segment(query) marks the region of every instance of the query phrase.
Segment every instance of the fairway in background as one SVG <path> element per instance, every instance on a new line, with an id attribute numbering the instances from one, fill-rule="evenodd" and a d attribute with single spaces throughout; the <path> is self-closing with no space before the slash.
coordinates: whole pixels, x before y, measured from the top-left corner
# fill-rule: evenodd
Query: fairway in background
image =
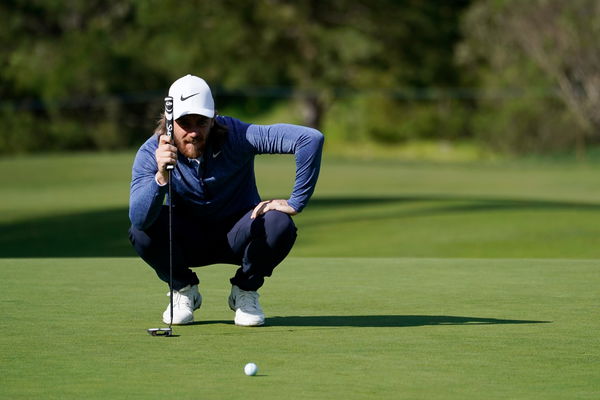
<path id="1" fill-rule="evenodd" d="M 292 256 L 361 257 L 389 257 L 600 258 L 600 187 L 597 183 L 600 170 L 599 165 L 524 163 L 506 164 L 455 164 L 405 163 L 397 161 L 352 161 L 324 159 L 321 176 L 314 196 L 305 211 L 294 219 L 300 231 Z M 118 155 L 92 154 L 16 158 L 0 160 L 0 167 L 12 173 L 0 177 L 3 193 L 0 209 L 0 257 L 92 257 L 135 256 L 127 239 L 128 219 L 127 210 L 132 152 Z M 295 166 L 293 156 L 258 156 L 257 161 L 258 185 L 263 198 L 287 198 L 291 190 Z"/>

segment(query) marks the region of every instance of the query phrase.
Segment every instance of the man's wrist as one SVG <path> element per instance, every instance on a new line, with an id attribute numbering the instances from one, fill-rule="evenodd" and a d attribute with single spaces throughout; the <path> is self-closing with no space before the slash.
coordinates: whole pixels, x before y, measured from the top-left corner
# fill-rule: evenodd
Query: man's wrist
<path id="1" fill-rule="evenodd" d="M 160 186 L 164 186 L 167 185 L 168 181 L 168 177 L 167 179 L 162 173 L 161 175 L 160 171 L 156 173 L 155 178 L 156 183 Z"/>

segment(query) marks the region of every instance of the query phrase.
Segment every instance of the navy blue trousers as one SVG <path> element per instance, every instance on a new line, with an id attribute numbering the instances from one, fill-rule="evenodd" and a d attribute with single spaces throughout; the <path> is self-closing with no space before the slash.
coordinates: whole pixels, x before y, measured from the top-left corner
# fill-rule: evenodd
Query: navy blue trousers
<path id="1" fill-rule="evenodd" d="M 255 291 L 263 285 L 265 277 L 271 276 L 274 269 L 289 253 L 295 241 L 297 230 L 290 215 L 277 211 L 270 211 L 252 221 L 250 217 L 252 209 L 240 216 L 228 220 L 213 222 L 178 214 L 173 207 L 173 289 L 178 290 L 188 285 L 199 284 L 198 276 L 189 268 L 221 263 L 240 265 L 230 282 L 243 290 Z M 132 226 L 129 231 L 129 238 L 134 248 L 143 260 L 153 268 L 160 279 L 169 283 L 169 255 L 168 206 L 163 206 L 157 221 L 149 228 L 142 231 Z"/>

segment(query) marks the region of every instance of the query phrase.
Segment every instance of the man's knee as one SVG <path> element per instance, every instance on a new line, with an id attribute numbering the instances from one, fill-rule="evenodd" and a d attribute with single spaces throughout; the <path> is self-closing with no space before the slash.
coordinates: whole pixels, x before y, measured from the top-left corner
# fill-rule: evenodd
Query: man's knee
<path id="1" fill-rule="evenodd" d="M 279 211 L 268 211 L 264 216 L 265 231 L 266 233 L 267 241 L 271 246 L 276 247 L 282 246 L 287 247 L 291 247 L 295 241 L 297 234 L 297 229 L 292 219 L 289 215 Z"/>
<path id="2" fill-rule="evenodd" d="M 138 254 L 143 257 L 146 252 L 150 249 L 152 244 L 152 240 L 150 236 L 145 232 L 136 228 L 132 225 L 129 229 L 129 238 L 130 242 Z"/>
<path id="3" fill-rule="evenodd" d="M 146 230 L 141 230 L 133 226 L 130 227 L 129 232 L 129 239 L 136 252 L 143 258 L 151 254 L 164 251 L 168 243 L 168 232 L 164 229 L 160 229 L 160 221 L 157 221 L 155 224 Z"/>

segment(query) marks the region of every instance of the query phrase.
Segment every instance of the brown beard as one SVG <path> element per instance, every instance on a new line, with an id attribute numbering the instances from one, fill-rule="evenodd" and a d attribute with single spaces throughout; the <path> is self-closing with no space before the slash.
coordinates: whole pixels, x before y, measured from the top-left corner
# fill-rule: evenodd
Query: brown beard
<path id="1" fill-rule="evenodd" d="M 188 158 L 197 158 L 201 157 L 205 149 L 206 142 L 202 139 L 198 138 L 192 141 L 183 142 L 175 137 L 175 144 L 179 152 L 183 155 Z"/>

